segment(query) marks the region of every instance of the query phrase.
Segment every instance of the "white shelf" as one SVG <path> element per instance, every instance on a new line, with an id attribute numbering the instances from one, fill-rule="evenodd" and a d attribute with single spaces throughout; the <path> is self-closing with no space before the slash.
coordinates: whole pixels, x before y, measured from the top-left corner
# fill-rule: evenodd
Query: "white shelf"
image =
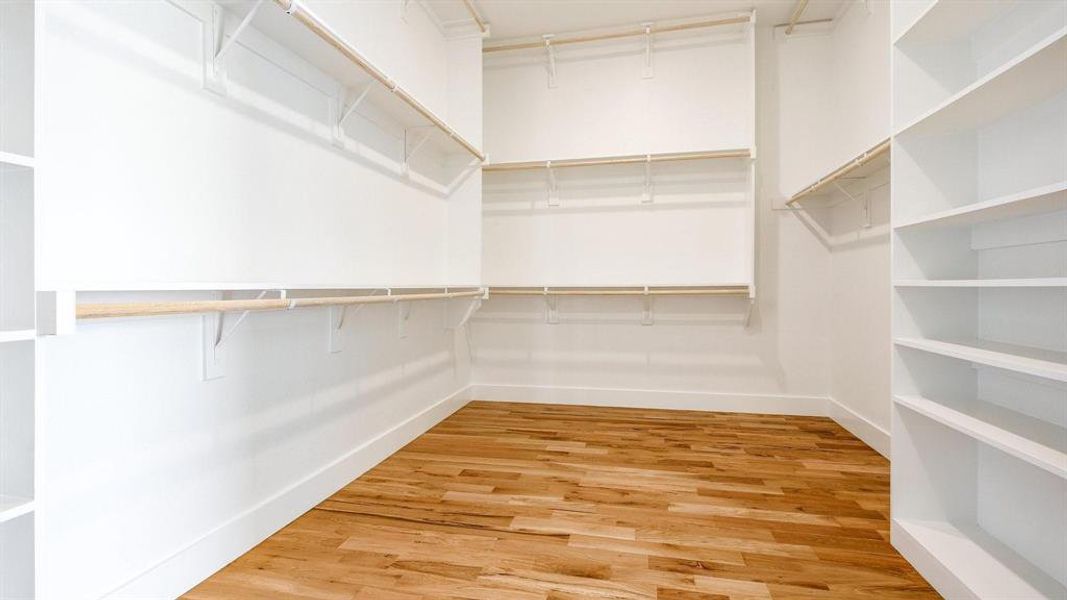
<path id="1" fill-rule="evenodd" d="M 817 197 L 827 191 L 827 186 L 845 177 L 856 178 L 866 177 L 890 166 L 891 144 L 891 139 L 884 139 L 870 148 L 812 183 L 803 187 L 791 196 L 785 205 L 790 206 L 807 197 Z"/>
<path id="2" fill-rule="evenodd" d="M 15 496 L 5 495 L 0 495 L 0 523 L 6 522 L 34 511 L 34 504 L 32 499 Z"/>
<path id="3" fill-rule="evenodd" d="M 1067 27 L 1042 40 L 1007 63 L 946 100 L 941 104 L 900 129 L 896 135 L 934 135 L 973 129 L 994 121 L 1023 107 L 1034 104 L 1067 87 L 1067 69 L 1062 68 L 1067 62 Z"/>
<path id="4" fill-rule="evenodd" d="M 14 153 L 0 151 L 0 171 L 13 169 L 34 168 L 34 158 Z"/>
<path id="5" fill-rule="evenodd" d="M 1059 210 L 1067 210 L 1067 181 L 1060 181 L 1055 183 L 951 209 L 904 221 L 895 225 L 896 229 L 920 226 L 932 226 L 947 227 L 968 225 L 1006 219 Z"/>
<path id="6" fill-rule="evenodd" d="M 24 341 L 33 340 L 36 336 L 36 331 L 33 329 L 22 329 L 18 330 L 0 330 L 0 343 Z"/>
<path id="7" fill-rule="evenodd" d="M 894 45 L 917 44 L 956 40 L 968 35 L 1013 5 L 1014 0 L 986 0 L 979 2 L 952 0 L 935 0 L 893 41 Z"/>
<path id="8" fill-rule="evenodd" d="M 367 99 L 406 128 L 431 125 L 437 133 L 430 141 L 443 148 L 471 154 L 480 161 L 484 160 L 484 152 L 469 141 L 441 117 L 378 68 L 359 52 L 354 45 L 345 40 L 303 3 L 293 3 L 298 10 L 291 15 L 280 9 L 275 2 L 267 2 L 268 6 L 256 12 L 253 23 L 255 28 L 321 70 L 352 89 L 361 89 L 365 86 L 371 85 Z M 242 19 L 253 8 L 254 2 L 229 3 L 228 8 L 236 12 Z M 315 25 L 304 24 L 309 21 Z"/>
<path id="9" fill-rule="evenodd" d="M 1043 350 L 1015 345 L 978 340 L 971 340 L 967 342 L 952 342 L 910 337 L 898 337 L 893 341 L 896 345 L 967 361 L 1062 382 L 1067 382 L 1067 353 Z"/>
<path id="10" fill-rule="evenodd" d="M 1067 278 L 1061 277 L 1047 277 L 1045 278 L 1006 279 L 959 279 L 923 280 L 919 279 L 899 280 L 894 282 L 895 287 L 950 288 L 1051 288 L 1067 287 Z"/>
<path id="11" fill-rule="evenodd" d="M 901 549 L 905 557 L 930 579 L 942 594 L 955 600 L 968 597 L 979 599 L 1014 599 L 1067 598 L 1067 589 L 1006 546 L 977 527 L 956 525 L 946 522 L 894 518 L 892 525 L 892 537 L 894 545 Z"/>
<path id="12" fill-rule="evenodd" d="M 991 403 L 975 400 L 965 411 L 956 409 L 920 396 L 896 396 L 897 403 L 951 428 L 1062 478 L 1067 478 L 1067 430 Z"/>

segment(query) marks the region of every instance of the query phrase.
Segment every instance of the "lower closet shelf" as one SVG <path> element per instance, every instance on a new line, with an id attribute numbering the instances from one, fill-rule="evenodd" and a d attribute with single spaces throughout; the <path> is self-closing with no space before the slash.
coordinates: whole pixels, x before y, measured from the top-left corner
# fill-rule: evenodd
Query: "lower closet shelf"
<path id="1" fill-rule="evenodd" d="M 990 366 L 1063 382 L 1067 382 L 1067 353 L 1039 349 L 1009 344 L 979 340 L 957 341 L 952 342 L 922 338 L 906 337 L 898 337 L 893 341 L 896 345 Z"/>
<path id="2" fill-rule="evenodd" d="M 0 523 L 8 521 L 33 511 L 34 504 L 32 499 L 16 496 L 4 495 L 0 495 Z"/>
<path id="3" fill-rule="evenodd" d="M 894 544 L 905 551 L 905 556 L 913 562 L 924 563 L 923 573 L 935 573 L 929 568 L 935 564 L 942 577 L 955 579 L 956 586 L 947 581 L 933 582 L 941 592 L 965 589 L 975 599 L 1067 598 L 1067 589 L 1004 544 L 974 525 L 965 526 L 939 521 L 893 518 L 892 531 Z M 963 596 L 952 596 L 953 600 Z"/>
<path id="4" fill-rule="evenodd" d="M 975 401 L 971 410 L 965 412 L 920 396 L 896 396 L 896 402 L 920 414 L 1060 477 L 1067 479 L 1067 430 L 987 402 Z"/>

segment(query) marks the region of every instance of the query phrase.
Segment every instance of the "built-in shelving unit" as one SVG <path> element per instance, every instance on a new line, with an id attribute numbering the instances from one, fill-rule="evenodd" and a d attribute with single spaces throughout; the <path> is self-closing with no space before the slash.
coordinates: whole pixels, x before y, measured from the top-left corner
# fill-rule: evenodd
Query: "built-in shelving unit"
<path id="1" fill-rule="evenodd" d="M 14 0 L 0 3 L 0 598 L 30 598 L 34 597 L 35 441 L 35 368 L 36 356 L 34 254 L 34 76 L 35 2 L 31 0 Z"/>
<path id="2" fill-rule="evenodd" d="M 891 171 L 894 310 L 892 493 L 893 543 L 946 598 L 1067 598 L 1067 514 L 1063 509 L 1067 486 L 1067 248 L 1067 3 L 995 0 L 980 3 L 934 0 L 921 7 L 914 3 L 894 3 L 896 33 L 893 48 L 894 141 Z"/>

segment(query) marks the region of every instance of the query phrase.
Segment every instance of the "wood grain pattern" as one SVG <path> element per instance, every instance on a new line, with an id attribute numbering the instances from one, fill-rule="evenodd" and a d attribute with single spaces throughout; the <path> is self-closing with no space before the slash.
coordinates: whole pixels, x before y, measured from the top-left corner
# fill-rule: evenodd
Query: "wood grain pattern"
<path id="1" fill-rule="evenodd" d="M 765 598 L 935 598 L 939 597 L 888 543 L 888 462 L 827 418 L 473 402 L 189 592 L 186 599 L 277 598 L 336 600 L 573 600 L 733 600 Z"/>

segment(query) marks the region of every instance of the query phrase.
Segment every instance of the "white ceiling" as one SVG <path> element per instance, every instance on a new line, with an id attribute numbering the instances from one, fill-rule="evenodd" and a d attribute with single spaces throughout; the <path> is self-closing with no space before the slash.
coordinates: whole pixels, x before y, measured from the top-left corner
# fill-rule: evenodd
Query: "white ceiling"
<path id="1" fill-rule="evenodd" d="M 490 24 L 492 40 L 538 36 L 548 33 L 560 33 L 638 24 L 643 22 L 690 18 L 751 9 L 756 8 L 758 21 L 762 24 L 776 24 L 788 21 L 797 0 L 473 0 L 479 12 Z M 833 17 L 844 2 L 858 0 L 810 0 L 802 18 L 806 20 Z"/>

